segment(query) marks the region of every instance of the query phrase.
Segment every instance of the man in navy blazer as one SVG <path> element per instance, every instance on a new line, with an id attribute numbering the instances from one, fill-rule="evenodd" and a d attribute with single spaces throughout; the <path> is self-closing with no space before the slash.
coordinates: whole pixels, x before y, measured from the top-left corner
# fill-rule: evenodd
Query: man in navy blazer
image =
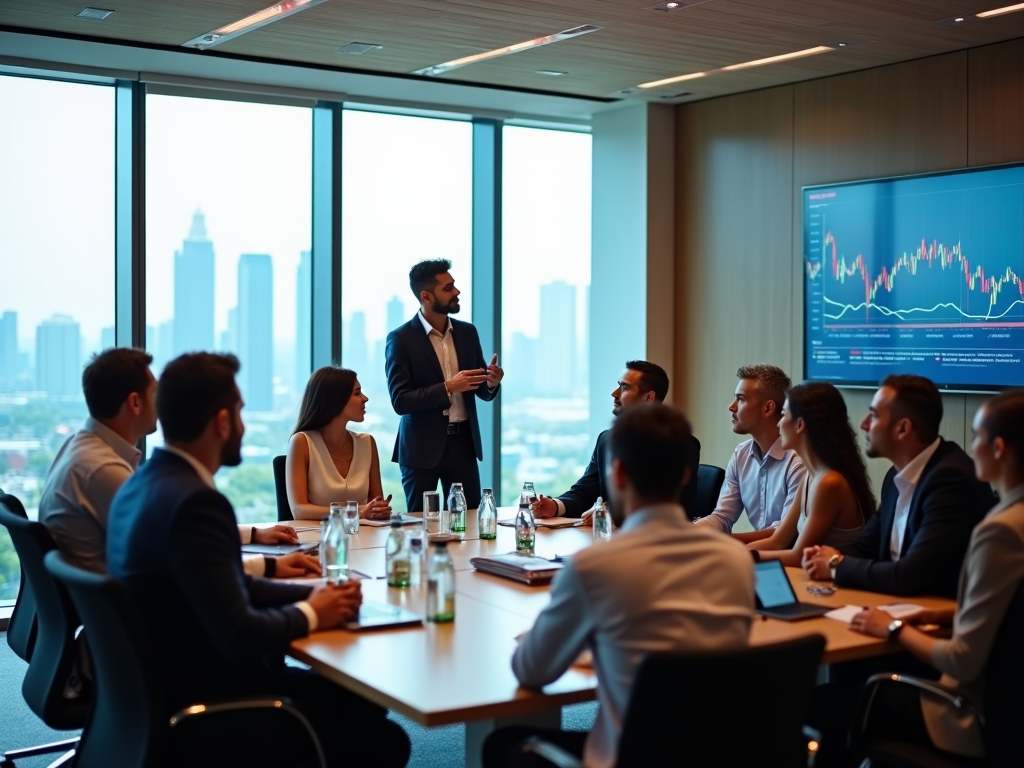
<path id="1" fill-rule="evenodd" d="M 263 695 L 292 697 L 318 733 L 330 765 L 405 765 L 410 743 L 401 728 L 387 719 L 385 711 L 308 670 L 285 666 L 281 654 L 288 643 L 317 629 L 329 629 L 355 617 L 362 601 L 359 581 L 317 588 L 250 577 L 242 571 L 239 533 L 232 504 L 216 488 L 212 477 L 219 467 L 241 463 L 242 400 L 234 379 L 240 365 L 234 356 L 199 353 L 180 356 L 166 366 L 157 386 L 156 408 L 166 442 L 119 490 L 110 509 L 107 539 L 108 573 L 125 585 L 140 613 L 160 664 L 167 715 L 183 706 L 228 697 Z M 211 763 L 226 743 L 230 748 L 229 763 L 246 764 L 280 750 L 279 764 L 292 764 L 296 744 L 279 733 L 268 739 L 257 737 L 240 722 L 241 732 L 229 735 L 230 726 L 199 738 L 193 748 Z"/>
<path id="2" fill-rule="evenodd" d="M 805 550 L 803 564 L 811 578 L 832 579 L 840 586 L 903 596 L 930 595 L 956 597 L 961 566 L 975 525 L 981 521 L 996 501 L 989 484 L 976 480 L 973 461 L 959 446 L 938 436 L 943 410 L 940 392 L 928 378 L 910 375 L 894 375 L 887 377 L 873 397 L 869 413 L 860 426 L 867 436 L 867 456 L 886 458 L 894 462 L 883 483 L 879 509 L 854 543 L 839 550 L 828 547 L 812 547 Z"/>
<path id="3" fill-rule="evenodd" d="M 385 370 L 394 411 L 402 417 L 392 459 L 400 465 L 408 511 L 422 510 L 422 493 L 437 490 L 438 480 L 442 482 L 442 494 L 446 495 L 452 483 L 462 482 L 469 507 L 477 507 L 481 494 L 478 461 L 484 457 L 476 408 L 476 398 L 489 402 L 497 396 L 503 373 L 494 354 L 489 364 L 485 364 L 477 330 L 472 324 L 451 319 L 450 315 L 459 312 L 459 291 L 450 272 L 452 262 L 442 259 L 419 262 L 410 270 L 410 286 L 421 305 L 414 319 L 387 334 Z"/>

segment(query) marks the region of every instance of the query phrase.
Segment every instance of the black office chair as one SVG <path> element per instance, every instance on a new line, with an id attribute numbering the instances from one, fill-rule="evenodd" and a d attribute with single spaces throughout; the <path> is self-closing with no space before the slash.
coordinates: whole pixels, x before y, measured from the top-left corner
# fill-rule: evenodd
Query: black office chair
<path id="1" fill-rule="evenodd" d="M 1016 767 L 1024 765 L 1024 742 L 1020 730 L 1024 717 L 1024 627 L 1024 582 L 1010 604 L 995 639 L 984 672 L 985 699 L 983 711 L 965 696 L 953 694 L 934 681 L 896 674 L 878 674 L 869 679 L 862 693 L 851 730 L 851 744 L 856 752 L 865 756 L 873 766 L 890 766 L 894 768 L 938 768 L 942 766 L 984 766 L 993 768 Z M 980 718 L 986 755 L 985 759 L 973 759 L 960 756 L 951 757 L 946 753 L 892 740 L 873 740 L 870 735 L 871 706 L 878 691 L 885 685 L 909 685 L 928 691 L 945 700 L 954 708 L 972 711 Z"/>
<path id="2" fill-rule="evenodd" d="M 21 578 L 15 606 L 8 623 L 7 638 L 8 644 L 17 656 L 26 662 L 30 661 L 31 655 L 35 642 L 37 627 L 35 612 L 35 600 L 28 579 Z M 0 504 L 10 512 L 26 520 L 27 514 L 19 499 L 12 495 L 0 493 Z"/>
<path id="3" fill-rule="evenodd" d="M 35 639 L 30 645 L 29 664 L 22 686 L 22 694 L 30 709 L 48 726 L 57 730 L 75 730 L 84 726 L 92 705 L 87 687 L 83 694 L 75 698 L 65 698 L 64 692 L 79 657 L 79 648 L 74 638 L 79 625 L 78 617 L 67 593 L 50 575 L 43 564 L 44 556 L 56 548 L 52 538 L 43 524 L 25 519 L 23 507 L 13 496 L 0 497 L 0 524 L 7 528 L 19 558 L 23 583 L 27 582 L 34 603 L 23 606 L 17 618 L 19 624 L 29 620 L 29 610 L 34 609 Z M 6 751 L 0 755 L 0 766 L 12 766 L 17 759 L 59 752 L 67 752 L 54 766 L 72 759 L 78 738 L 38 746 Z M 26 630 L 17 628 L 22 637 Z"/>
<path id="4" fill-rule="evenodd" d="M 725 478 L 725 471 L 719 467 L 707 464 L 700 464 L 698 468 L 695 504 L 695 509 L 690 515 L 694 519 L 708 516 L 713 512 L 717 503 L 722 485 Z"/>
<path id="5" fill-rule="evenodd" d="M 657 768 L 661 766 L 771 766 L 779 768 L 806 768 L 818 744 L 809 741 L 804 722 L 825 644 L 823 635 L 812 635 L 792 641 L 734 651 L 685 654 L 651 654 L 640 664 L 630 698 L 619 743 L 616 768 Z M 580 768 L 580 761 L 549 742 L 533 739 L 524 744 L 523 750 L 559 768 Z M 745 720 L 740 733 L 731 714 L 745 691 L 760 691 L 770 706 L 759 709 L 757 717 Z M 685 703 L 694 699 L 701 703 L 694 708 Z"/>
<path id="6" fill-rule="evenodd" d="M 295 764 L 326 765 L 320 742 L 307 720 L 288 699 L 263 697 L 193 704 L 167 718 L 157 659 L 146 630 L 125 588 L 112 578 L 91 573 L 71 565 L 61 553 L 54 550 L 45 558 L 45 568 L 69 593 L 84 622 L 88 634 L 95 679 L 95 705 L 75 757 L 74 768 L 150 768 L 167 765 L 177 768 L 188 765 L 231 764 L 230 759 L 212 759 L 190 747 L 188 729 L 206 722 L 205 739 L 212 732 L 217 739 L 217 715 L 245 713 L 250 717 L 264 715 L 251 723 L 252 738 L 258 739 L 260 733 L 273 732 L 279 736 L 283 716 L 292 719 L 293 733 L 303 732 L 309 737 L 308 761 L 302 761 L 304 743 L 295 743 Z"/>
<path id="7" fill-rule="evenodd" d="M 278 518 L 278 522 L 286 522 L 294 519 L 288 500 L 287 496 L 285 475 L 286 463 L 286 457 L 282 455 L 274 457 L 272 461 L 276 495 Z"/>

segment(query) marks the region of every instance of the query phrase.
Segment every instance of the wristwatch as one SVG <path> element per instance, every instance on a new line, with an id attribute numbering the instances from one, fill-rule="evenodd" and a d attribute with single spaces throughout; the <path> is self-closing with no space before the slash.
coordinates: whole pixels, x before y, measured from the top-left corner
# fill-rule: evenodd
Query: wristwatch
<path id="1" fill-rule="evenodd" d="M 837 553 L 831 556 L 828 561 L 828 566 L 830 570 L 831 577 L 834 582 L 836 574 L 836 569 L 843 556 Z"/>
<path id="2" fill-rule="evenodd" d="M 899 619 L 894 619 L 888 626 L 888 639 L 892 640 L 897 638 L 897 637 L 903 628 L 904 622 Z"/>

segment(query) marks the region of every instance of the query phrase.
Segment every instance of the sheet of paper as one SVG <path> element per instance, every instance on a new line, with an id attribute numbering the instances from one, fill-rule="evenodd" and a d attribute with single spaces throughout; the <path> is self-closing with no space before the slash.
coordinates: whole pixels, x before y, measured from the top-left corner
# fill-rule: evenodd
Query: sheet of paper
<path id="1" fill-rule="evenodd" d="M 889 614 L 895 618 L 902 618 L 915 613 L 923 609 L 923 606 L 909 603 L 896 603 L 878 606 L 879 609 Z M 847 605 L 840 608 L 835 609 L 825 614 L 826 617 L 838 621 L 849 624 L 853 617 L 863 609 L 863 606 L 851 605 Z"/>

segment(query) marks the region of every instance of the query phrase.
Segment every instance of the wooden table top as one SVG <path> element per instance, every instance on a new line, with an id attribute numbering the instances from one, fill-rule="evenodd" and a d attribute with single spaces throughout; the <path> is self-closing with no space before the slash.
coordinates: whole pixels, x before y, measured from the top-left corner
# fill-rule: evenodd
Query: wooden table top
<path id="1" fill-rule="evenodd" d="M 529 628 L 551 599 L 548 587 L 528 586 L 473 570 L 471 557 L 514 550 L 514 529 L 499 526 L 497 540 L 477 539 L 474 513 L 464 539 L 447 546 L 456 567 L 456 620 L 449 624 L 357 633 L 342 631 L 319 632 L 291 644 L 290 654 L 330 679 L 381 705 L 398 711 L 423 725 L 430 726 L 497 717 L 513 717 L 595 698 L 596 677 L 589 668 L 573 668 L 542 692 L 520 689 L 509 666 L 517 635 Z M 760 645 L 817 633 L 826 636 L 825 665 L 894 652 L 898 645 L 856 633 L 840 622 L 822 617 L 795 622 L 756 618 L 752 626 L 751 644 Z M 389 529 L 364 527 L 350 539 L 349 566 L 374 577 L 363 581 L 364 598 L 423 613 L 424 589 L 389 589 L 384 580 L 384 543 Z M 812 596 L 805 589 L 811 582 L 800 568 L 786 569 L 799 600 L 841 607 L 845 605 L 881 605 L 894 602 L 912 602 L 930 608 L 950 608 L 956 604 L 945 598 L 903 598 L 840 588 L 832 596 Z M 539 556 L 571 555 L 592 543 L 591 528 L 538 529 L 536 550 Z"/>

